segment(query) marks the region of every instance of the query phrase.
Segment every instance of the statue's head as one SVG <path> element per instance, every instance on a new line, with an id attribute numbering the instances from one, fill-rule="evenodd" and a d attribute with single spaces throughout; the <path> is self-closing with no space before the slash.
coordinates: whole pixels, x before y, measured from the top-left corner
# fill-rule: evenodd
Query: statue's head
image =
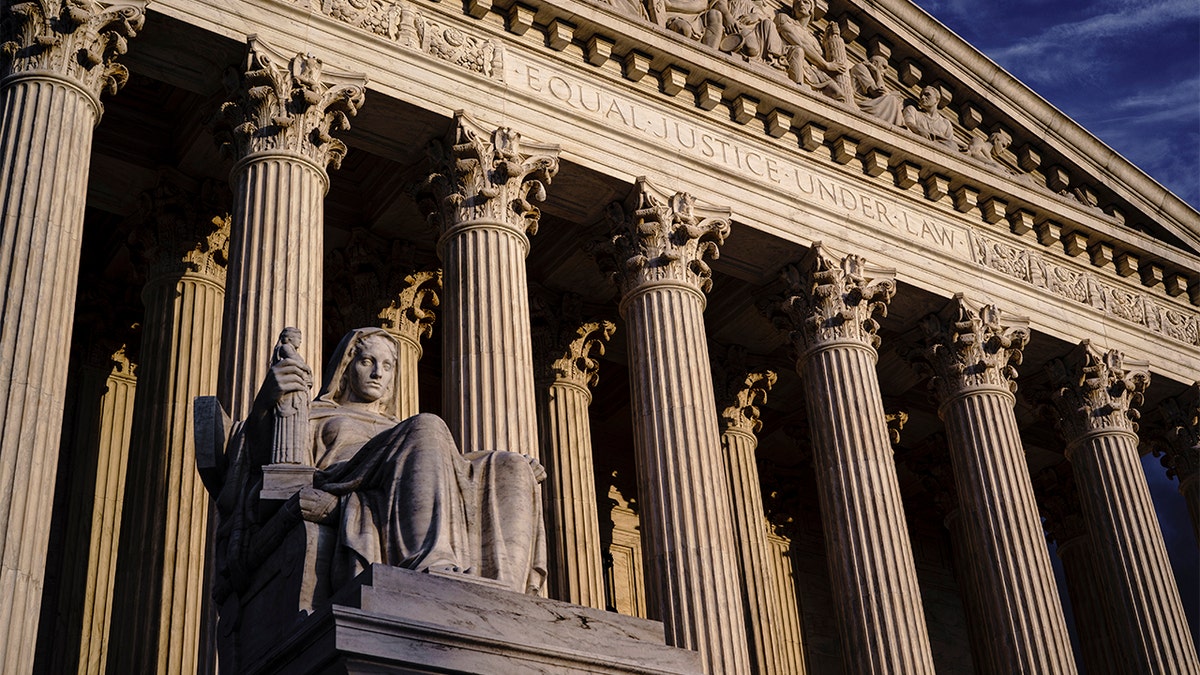
<path id="1" fill-rule="evenodd" d="M 988 139 L 992 146 L 992 154 L 998 156 L 1011 145 L 1012 139 L 1010 135 L 1003 130 L 997 130 L 990 135 Z"/>
<path id="2" fill-rule="evenodd" d="M 926 86 L 921 91 L 919 99 L 920 105 L 922 109 L 928 112 L 934 111 L 940 101 L 940 92 L 934 86 Z"/>
<path id="3" fill-rule="evenodd" d="M 352 403 L 367 404 L 378 412 L 391 415 L 394 410 L 396 393 L 395 382 L 398 349 L 397 340 L 381 328 L 363 328 L 352 331 L 345 336 L 336 348 L 326 371 L 326 380 L 318 398 L 324 401 L 341 405 Z"/>

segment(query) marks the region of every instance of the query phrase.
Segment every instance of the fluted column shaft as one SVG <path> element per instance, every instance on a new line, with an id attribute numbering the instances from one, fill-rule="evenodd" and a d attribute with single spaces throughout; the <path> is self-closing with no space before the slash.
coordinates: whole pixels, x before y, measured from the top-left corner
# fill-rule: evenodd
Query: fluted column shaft
<path id="1" fill-rule="evenodd" d="M 803 630 L 790 550 L 791 542 L 778 536 L 768 535 L 768 559 L 775 587 L 776 616 L 779 622 L 776 630 L 778 659 L 783 672 L 801 675 L 807 672 L 803 640 Z"/>
<path id="2" fill-rule="evenodd" d="M 964 526 L 961 509 L 956 507 L 944 518 L 944 523 L 949 533 L 953 559 L 963 608 L 973 664 L 978 672 L 988 673 L 994 659 L 991 655 L 992 648 L 991 637 L 986 620 L 987 614 L 980 599 L 981 589 L 978 581 L 968 536 Z"/>
<path id="3" fill-rule="evenodd" d="M 73 472 L 67 534 L 63 555 L 66 560 L 59 597 L 59 612 L 63 618 L 54 640 L 54 651 L 49 667 L 52 672 L 77 672 L 81 675 L 102 674 L 108 645 L 113 584 L 136 384 L 132 366 L 121 350 L 110 357 L 103 357 L 104 365 L 89 362 L 82 367 L 78 387 L 80 392 L 69 449 L 77 459 Z"/>
<path id="4" fill-rule="evenodd" d="M 1009 390 L 983 386 L 960 392 L 939 409 L 946 426 L 965 533 L 970 544 L 970 559 L 979 589 L 981 605 L 989 631 L 991 671 L 997 673 L 1074 673 L 1076 669 L 1031 482 L 1026 466 L 1014 409 L 1015 399 Z"/>
<path id="5" fill-rule="evenodd" d="M 397 390 L 397 409 L 394 414 L 400 419 L 406 419 L 420 413 L 419 398 L 419 378 L 418 367 L 423 351 L 419 342 L 405 335 L 389 331 L 396 338 L 399 346 L 397 357 L 395 386 Z"/>
<path id="6" fill-rule="evenodd" d="M 0 329 L 0 449 L 0 653 L 0 672 L 22 672 L 31 668 L 42 588 L 58 445 L 65 399 L 67 370 L 93 125 L 99 120 L 98 102 L 72 83 L 48 78 L 6 79 L 0 92 L 0 186 L 0 215 L 3 235 L 0 241 L 0 277 L 8 281 L 2 292 L 3 325 Z"/>
<path id="7" fill-rule="evenodd" d="M 539 387 L 542 410 L 540 436 L 544 449 L 542 456 L 547 472 L 545 491 L 549 568 L 549 591 L 552 598 L 605 610 L 605 598 L 598 511 L 593 470 L 593 457 L 588 408 L 592 398 L 585 384 L 558 379 L 547 387 Z"/>
<path id="8" fill-rule="evenodd" d="M 1122 661 L 1116 649 L 1105 604 L 1103 586 L 1096 571 L 1096 552 L 1087 533 L 1081 532 L 1079 536 L 1058 545 L 1057 552 L 1062 563 L 1080 644 L 1083 665 L 1089 675 L 1122 675 Z"/>
<path id="9" fill-rule="evenodd" d="M 1050 399 L 1058 413 L 1057 425 L 1066 442 L 1065 456 L 1071 463 L 1082 514 L 1096 551 L 1097 569 L 1107 597 L 1107 608 L 1124 662 L 1121 667 L 1126 672 L 1166 674 L 1200 674 L 1200 660 L 1191 637 L 1139 457 L 1137 432 L 1143 393 L 1150 380 L 1149 363 L 1128 359 L 1118 350 L 1103 351 L 1086 340 L 1065 357 L 1047 364 L 1054 386 Z"/>
<path id="10" fill-rule="evenodd" d="M 438 244 L 444 272 L 443 373 L 443 414 L 462 451 L 502 450 L 539 455 L 527 278 L 524 260 L 530 246 L 526 234 L 500 221 L 479 220 L 458 223 L 447 231 Z"/>
<path id="11" fill-rule="evenodd" d="M 205 551 L 209 499 L 196 471 L 191 416 L 193 398 L 216 393 L 224 293 L 222 276 L 188 271 L 181 276 L 169 275 L 149 281 L 142 295 L 145 303 L 139 406 L 135 414 L 128 485 L 114 615 L 113 647 L 109 656 L 109 672 L 195 673 L 205 595 Z"/>
<path id="12" fill-rule="evenodd" d="M 801 370 L 810 425 L 829 564 L 847 671 L 857 673 L 933 673 L 932 656 L 913 559 L 876 371 L 874 350 L 855 341 L 814 351 L 804 358 Z"/>
<path id="13" fill-rule="evenodd" d="M 1195 646 L 1191 639 L 1175 580 L 1139 458 L 1137 434 L 1121 430 L 1091 434 L 1072 443 L 1068 450 L 1089 532 L 1095 543 L 1097 567 L 1107 592 L 1117 637 L 1125 646 L 1127 672 L 1168 673 L 1200 673 Z"/>
<path id="14" fill-rule="evenodd" d="M 770 552 L 767 542 L 763 503 L 755 455 L 757 440 L 753 433 L 735 429 L 726 429 L 722 435 L 727 471 L 729 475 L 734 533 L 742 582 L 741 589 L 747 633 L 751 647 L 752 664 L 758 674 L 792 673 L 777 642 L 776 632 L 780 626 L 776 610 L 776 597 L 779 593 L 772 567 L 767 559 Z"/>
<path id="15" fill-rule="evenodd" d="M 646 539 L 651 580 L 659 586 L 660 615 L 669 645 L 700 651 L 709 673 L 745 673 L 750 669 L 744 623 L 734 620 L 741 608 L 729 488 L 723 462 L 703 319 L 704 296 L 693 287 L 668 283 L 643 287 L 623 300 L 621 310 L 627 324 L 639 490 L 642 499 L 641 522 Z"/>
<path id="16" fill-rule="evenodd" d="M 228 276 L 221 343 L 222 351 L 218 396 L 235 420 L 246 415 L 268 366 L 273 345 L 284 327 L 293 326 L 301 329 L 303 341 L 298 350 L 314 372 L 314 380 L 320 382 L 323 275 L 323 200 L 329 184 L 325 169 L 300 156 L 274 153 L 250 157 L 234 168 L 231 177 L 235 192 Z"/>

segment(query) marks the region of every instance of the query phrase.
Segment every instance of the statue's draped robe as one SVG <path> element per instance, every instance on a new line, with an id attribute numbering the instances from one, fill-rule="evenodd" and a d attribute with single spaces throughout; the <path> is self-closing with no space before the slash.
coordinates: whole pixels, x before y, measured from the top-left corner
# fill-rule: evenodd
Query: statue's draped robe
<path id="1" fill-rule="evenodd" d="M 539 590 L 546 574 L 545 548 L 540 491 L 528 457 L 510 452 L 459 453 L 443 420 L 425 413 L 402 421 L 350 407 L 317 400 L 311 410 L 314 457 L 318 470 L 313 486 L 339 497 L 339 547 L 332 566 L 335 589 L 374 562 L 417 570 L 448 569 L 497 580 L 516 593 Z"/>

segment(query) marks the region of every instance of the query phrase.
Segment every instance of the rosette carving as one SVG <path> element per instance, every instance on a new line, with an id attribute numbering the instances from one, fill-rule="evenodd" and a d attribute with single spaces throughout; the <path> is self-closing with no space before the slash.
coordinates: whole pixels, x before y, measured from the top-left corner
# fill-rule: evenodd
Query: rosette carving
<path id="1" fill-rule="evenodd" d="M 536 234 L 541 211 L 531 203 L 545 201 L 546 189 L 559 169 L 559 146 L 523 140 L 521 134 L 505 126 L 489 132 L 465 113 L 456 112 L 450 132 L 445 140 L 431 142 L 427 153 L 434 171 L 417 190 L 418 203 L 429 217 L 430 223 L 442 233 L 463 222 L 480 221 L 498 222 L 530 236 Z"/>
<path id="2" fill-rule="evenodd" d="M 766 309 L 776 326 L 787 333 L 800 358 L 811 350 L 833 343 L 847 341 L 858 342 L 874 348 L 879 346 L 880 338 L 876 335 L 879 325 L 874 316 L 886 316 L 888 303 L 895 292 L 895 271 L 869 266 L 861 256 L 847 255 L 839 260 L 831 256 L 820 242 L 816 242 L 799 264 L 786 265 L 780 275 L 786 287 L 783 295 L 767 305 Z"/>
<path id="3" fill-rule="evenodd" d="M 646 283 L 669 281 L 684 283 L 702 292 L 708 292 L 712 286 L 711 269 L 705 260 L 719 258 L 719 246 L 730 233 L 730 210 L 702 206 L 693 195 L 680 191 L 669 196 L 640 177 L 633 191 L 625 203 L 614 202 L 608 207 L 609 237 L 592 245 L 592 253 L 602 268 L 625 295 Z"/>
<path id="4" fill-rule="evenodd" d="M 339 168 L 347 150 L 346 144 L 331 134 L 350 129 L 349 119 L 357 114 L 365 99 L 366 75 L 331 69 L 312 54 L 299 54 L 289 58 L 252 35 L 247 41 L 248 49 L 246 60 L 240 71 L 232 68 L 226 72 L 225 82 L 229 98 L 221 107 L 214 123 L 214 133 L 223 153 L 237 159 L 264 152 L 283 152 L 301 156 L 323 167 Z"/>
<path id="5" fill-rule="evenodd" d="M 128 242 L 132 254 L 148 272 L 148 279 L 179 276 L 188 273 L 199 274 L 221 283 L 225 282 L 231 219 L 222 206 L 228 203 L 223 186 L 211 181 L 204 181 L 193 191 L 173 179 L 165 177 L 153 188 L 140 195 L 141 206 L 133 219 Z"/>
<path id="6" fill-rule="evenodd" d="M 605 355 L 605 345 L 615 332 L 616 324 L 607 320 L 584 320 L 582 316 L 582 303 L 578 295 L 566 292 L 556 300 L 544 294 L 535 295 L 532 301 L 532 344 L 539 363 L 537 374 L 545 385 L 555 382 L 566 382 L 582 387 L 594 387 L 598 381 L 599 360 L 592 357 Z"/>
<path id="7" fill-rule="evenodd" d="M 127 52 L 128 40 L 136 36 L 143 26 L 146 1 L 99 2 L 92 0 L 28 0 L 5 3 L 0 18 L 4 43 L 0 45 L 3 76 L 41 71 L 66 77 L 78 83 L 98 100 L 101 93 L 114 94 L 128 81 L 129 73 L 116 59 Z"/>
<path id="8" fill-rule="evenodd" d="M 1001 323 L 1001 311 L 994 305 L 974 306 L 959 293 L 939 312 L 930 314 L 919 322 L 924 337 L 921 346 L 910 355 L 918 369 L 931 376 L 930 387 L 942 403 L 968 388 L 995 386 L 1016 393 L 1017 366 L 1021 363 L 1023 349 L 1030 338 L 1029 319 L 1012 317 Z"/>
<path id="9" fill-rule="evenodd" d="M 436 319 L 435 308 L 440 305 L 439 293 L 442 288 L 442 271 L 438 269 L 413 272 L 404 277 L 404 285 L 397 295 L 388 306 L 379 312 L 382 327 L 390 332 L 406 338 L 415 343 L 432 335 L 433 325 Z"/>
<path id="10" fill-rule="evenodd" d="M 746 349 L 739 345 L 730 345 L 725 351 L 724 359 L 712 358 L 714 386 L 716 401 L 723 429 L 742 432 L 751 435 L 756 434 L 762 427 L 760 406 L 766 403 L 768 393 L 777 380 L 777 373 L 768 369 L 752 369 L 746 365 Z"/>
<path id="11" fill-rule="evenodd" d="M 1123 353 L 1117 350 L 1101 351 L 1085 340 L 1065 358 L 1052 361 L 1049 366 L 1054 387 L 1051 398 L 1059 430 L 1069 443 L 1093 432 L 1118 431 L 1137 432 L 1140 413 L 1137 408 L 1143 402 L 1143 393 L 1150 379 L 1147 363 L 1126 359 Z"/>

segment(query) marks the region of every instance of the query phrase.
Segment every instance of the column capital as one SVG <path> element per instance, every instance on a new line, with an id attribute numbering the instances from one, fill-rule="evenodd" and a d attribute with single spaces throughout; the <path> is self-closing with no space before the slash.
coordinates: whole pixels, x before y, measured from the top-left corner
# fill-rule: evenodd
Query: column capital
<path id="1" fill-rule="evenodd" d="M 837 259 L 819 242 L 815 242 L 800 263 L 786 265 L 780 274 L 785 287 L 784 293 L 768 309 L 776 326 L 788 334 L 799 359 L 815 350 L 839 343 L 858 343 L 876 350 L 881 340 L 876 334 L 879 325 L 874 316 L 886 316 L 887 306 L 895 292 L 895 271 L 869 265 L 864 258 L 853 254 Z"/>
<path id="2" fill-rule="evenodd" d="M 1017 373 L 1015 366 L 1021 363 L 1023 349 L 1030 337 L 1029 320 L 1022 317 L 1009 317 L 1002 323 L 1000 310 L 994 305 L 977 306 L 965 299 L 962 294 L 957 294 L 941 311 L 927 315 L 919 323 L 923 337 L 918 349 L 911 354 L 915 366 L 931 375 L 930 385 L 942 405 L 968 390 L 979 388 L 1000 388 L 1015 394 Z"/>
<path id="3" fill-rule="evenodd" d="M 349 121 L 364 103 L 367 79 L 365 74 L 343 71 L 329 67 L 313 54 L 301 53 L 289 57 L 252 35 L 247 40 L 247 57 L 240 69 L 232 68 L 227 71 L 225 79 L 228 97 L 221 107 L 214 123 L 214 133 L 224 153 L 240 161 L 259 154 L 286 154 L 307 160 L 324 172 L 327 167 L 338 169 L 347 151 L 345 143 L 331 136 L 333 132 L 349 130 Z"/>
<path id="4" fill-rule="evenodd" d="M 1159 407 L 1165 424 L 1164 443 L 1160 444 L 1165 451 L 1161 461 L 1167 470 L 1168 476 L 1177 477 L 1181 484 L 1196 476 L 1200 463 L 1200 383 L 1193 383 L 1184 394 L 1174 398 L 1165 399 Z"/>
<path id="5" fill-rule="evenodd" d="M 547 297 L 550 293 L 536 294 L 531 303 L 533 324 L 532 335 L 536 373 L 541 386 L 564 382 L 583 388 L 594 387 L 598 381 L 599 362 L 593 357 L 605 354 L 605 345 L 615 332 L 616 324 L 607 320 L 583 320 L 582 315 L 582 302 L 577 294 L 565 293 L 557 297 Z"/>
<path id="6" fill-rule="evenodd" d="M 220 209 L 222 187 L 214 181 L 202 181 L 195 190 L 181 184 L 183 178 L 162 176 L 157 185 L 139 196 L 140 208 L 132 223 L 129 234 L 129 245 L 131 252 L 147 270 L 147 282 L 163 278 L 175 281 L 185 274 L 195 274 L 224 285 L 228 260 L 231 217 Z"/>
<path id="7" fill-rule="evenodd" d="M 1150 381 L 1147 362 L 1128 359 L 1118 350 L 1102 351 L 1086 339 L 1064 358 L 1052 360 L 1048 366 L 1053 384 L 1051 401 L 1057 414 L 1057 426 L 1070 446 L 1096 432 L 1123 431 L 1136 435 L 1140 413 L 1136 408 L 1143 402 L 1143 393 Z"/>
<path id="8" fill-rule="evenodd" d="M 418 203 L 442 237 L 461 224 L 481 222 L 502 226 L 527 236 L 536 235 L 541 213 L 530 201 L 545 201 L 546 189 L 559 169 L 559 146 L 523 139 L 521 134 L 508 127 L 500 127 L 490 130 L 462 111 L 457 111 L 445 140 L 432 140 L 427 151 L 433 172 L 417 190 Z"/>
<path id="9" fill-rule="evenodd" d="M 730 232 L 730 209 L 703 205 L 691 194 L 684 192 L 668 193 L 656 187 L 644 178 L 638 178 L 635 186 L 624 203 L 614 202 L 609 205 L 607 216 L 610 229 L 604 240 L 593 245 L 592 252 L 603 270 L 607 273 L 625 297 L 645 286 L 664 282 L 684 285 L 702 293 L 708 292 L 712 286 L 711 269 L 705 260 L 719 258 L 719 248 Z"/>
<path id="10" fill-rule="evenodd" d="M 99 114 L 99 98 L 102 93 L 114 94 L 128 81 L 129 71 L 115 60 L 127 51 L 129 39 L 135 37 L 144 24 L 146 2 L 142 0 L 18 0 L 5 3 L 0 25 L 4 26 L 0 48 L 0 62 L 4 79 L 19 75 L 51 74 L 65 78 L 77 84 L 92 97 Z"/>
<path id="11" fill-rule="evenodd" d="M 432 336 L 433 325 L 436 319 L 435 308 L 440 305 L 439 293 L 442 288 L 442 271 L 438 269 L 417 271 L 406 275 L 403 279 L 403 286 L 387 307 L 380 311 L 378 316 L 384 329 L 417 345 L 421 339 Z"/>
<path id="12" fill-rule="evenodd" d="M 717 407 L 723 432 L 733 431 L 753 436 L 762 428 L 759 405 L 766 403 L 768 393 L 777 380 L 777 374 L 772 370 L 764 368 L 752 369 L 746 365 L 746 349 L 739 345 L 729 345 L 722 358 L 712 355 L 713 376 Z"/>

